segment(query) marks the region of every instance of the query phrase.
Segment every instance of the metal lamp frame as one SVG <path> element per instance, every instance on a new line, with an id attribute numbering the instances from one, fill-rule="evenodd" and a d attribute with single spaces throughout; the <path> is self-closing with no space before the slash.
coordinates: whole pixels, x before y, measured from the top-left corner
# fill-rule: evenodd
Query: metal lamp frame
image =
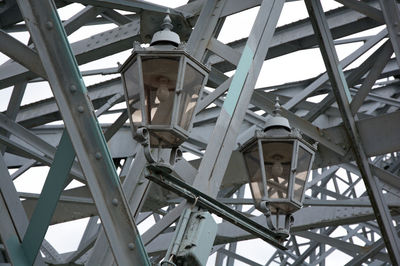
<path id="1" fill-rule="evenodd" d="M 272 137 L 268 135 L 268 132 L 256 131 L 255 135 L 248 141 L 242 146 L 241 152 L 244 153 L 252 148 L 256 145 L 258 146 L 259 165 L 261 170 L 262 179 L 264 192 L 264 198 L 260 201 L 265 201 L 269 203 L 284 203 L 292 205 L 295 208 L 299 209 L 302 207 L 305 195 L 305 184 L 302 193 L 301 200 L 299 201 L 294 199 L 294 185 L 297 168 L 298 159 L 299 147 L 301 147 L 311 154 L 311 160 L 307 170 L 307 179 L 313 162 L 315 157 L 316 147 L 315 147 L 304 140 L 298 132 L 288 132 L 288 134 L 277 137 Z M 291 162 L 291 166 L 289 179 L 288 190 L 288 195 L 287 199 L 272 199 L 268 198 L 268 191 L 267 193 L 268 186 L 266 183 L 266 175 L 264 165 L 264 158 L 262 146 L 262 142 L 293 142 L 293 150 Z M 259 205 L 259 202 L 256 202 L 256 205 Z"/>
<path id="2" fill-rule="evenodd" d="M 188 64 L 205 77 L 204 78 L 199 92 L 198 99 L 202 98 L 203 89 L 208 79 L 209 69 L 192 57 L 183 49 L 163 50 L 152 48 L 138 48 L 136 47 L 132 54 L 119 69 L 119 73 L 123 74 L 130 66 L 136 62 L 138 63 L 138 77 L 140 89 L 139 92 L 139 98 L 142 117 L 142 122 L 138 123 L 133 123 L 131 114 L 135 111 L 128 103 L 129 119 L 134 138 L 138 137 L 136 133 L 139 127 L 143 127 L 148 128 L 150 135 L 152 131 L 167 131 L 180 139 L 180 142 L 167 147 L 168 148 L 177 147 L 187 139 L 193 126 L 193 116 L 189 125 L 188 130 L 186 130 L 179 125 L 179 108 L 181 104 L 182 98 L 183 83 L 185 79 L 185 68 L 187 63 Z M 143 77 L 142 58 L 151 57 L 174 57 L 179 58 L 179 64 L 177 76 L 177 81 L 175 89 L 174 101 L 172 110 L 171 121 L 169 125 L 153 125 L 149 124 L 150 119 L 147 114 L 146 110 Z M 128 102 L 128 98 L 125 77 L 121 74 L 124 86 L 125 98 Z M 197 102 L 194 112 L 196 112 Z"/>

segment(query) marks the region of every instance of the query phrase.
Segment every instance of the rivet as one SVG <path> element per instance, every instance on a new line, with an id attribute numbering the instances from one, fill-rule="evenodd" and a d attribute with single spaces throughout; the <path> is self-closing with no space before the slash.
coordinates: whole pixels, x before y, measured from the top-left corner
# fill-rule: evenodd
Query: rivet
<path id="1" fill-rule="evenodd" d="M 135 247 L 134 242 L 133 244 L 132 242 L 128 244 L 128 248 L 131 250 L 134 250 Z"/>
<path id="2" fill-rule="evenodd" d="M 74 84 L 70 86 L 70 91 L 73 93 L 75 93 L 77 90 L 76 84 L 75 86 Z"/>
<path id="3" fill-rule="evenodd" d="M 112 200 L 112 204 L 115 206 L 117 206 L 119 202 L 117 198 L 113 198 Z"/>
<path id="4" fill-rule="evenodd" d="M 50 30 L 53 28 L 53 23 L 51 21 L 47 21 L 46 24 L 45 23 L 47 29 Z"/>
<path id="5" fill-rule="evenodd" d="M 98 161 L 99 160 L 103 157 L 102 156 L 100 152 L 96 152 L 95 157 Z"/>
<path id="6" fill-rule="evenodd" d="M 83 113 L 84 111 L 84 107 L 80 105 L 79 107 L 78 105 L 78 111 L 79 113 Z"/>

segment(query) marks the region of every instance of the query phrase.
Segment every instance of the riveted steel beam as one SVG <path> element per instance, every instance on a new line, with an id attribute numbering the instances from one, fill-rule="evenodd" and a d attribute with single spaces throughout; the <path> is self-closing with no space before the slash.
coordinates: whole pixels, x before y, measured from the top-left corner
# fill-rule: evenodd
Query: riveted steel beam
<path id="1" fill-rule="evenodd" d="M 400 264 L 400 241 L 394 228 L 391 215 L 382 195 L 382 191 L 380 186 L 373 177 L 363 145 L 353 116 L 350 107 L 351 97 L 341 68 L 339 64 L 332 38 L 332 36 L 326 21 L 325 15 L 319 0 L 306 0 L 306 4 L 313 26 L 315 32 L 319 40 L 320 48 L 327 70 L 332 85 L 332 89 L 342 115 L 343 122 L 345 126 L 355 157 L 357 163 L 361 173 L 377 219 L 391 259 L 394 264 Z"/>
<path id="2" fill-rule="evenodd" d="M 87 91 L 79 71 L 73 54 L 58 16 L 51 1 L 43 1 L 39 3 L 34 1 L 17 1 L 30 32 L 36 48 L 46 71 L 52 90 L 61 112 L 68 132 L 97 208 L 117 263 L 121 265 L 133 265 L 137 263 L 149 265 L 148 257 L 144 250 L 139 234 L 130 212 L 104 138 L 93 111 L 93 108 L 87 98 Z"/>

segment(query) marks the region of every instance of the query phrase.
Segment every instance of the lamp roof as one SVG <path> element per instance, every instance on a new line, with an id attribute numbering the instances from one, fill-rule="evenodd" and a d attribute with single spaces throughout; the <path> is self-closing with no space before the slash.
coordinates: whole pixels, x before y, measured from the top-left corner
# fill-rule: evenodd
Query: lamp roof
<path id="1" fill-rule="evenodd" d="M 291 131 L 291 128 L 288 119 L 280 115 L 280 109 L 281 107 L 279 103 L 279 99 L 278 97 L 276 98 L 275 109 L 270 117 L 266 122 L 265 124 L 264 131 L 266 131 L 273 128 L 283 128 L 289 131 Z"/>
<path id="2" fill-rule="evenodd" d="M 168 13 L 165 17 L 161 26 L 162 30 L 155 33 L 154 34 L 150 44 L 150 46 L 156 46 L 157 44 L 166 45 L 171 45 L 176 47 L 180 44 L 180 39 L 178 34 L 172 31 L 173 25 L 172 26 L 172 21 Z"/>

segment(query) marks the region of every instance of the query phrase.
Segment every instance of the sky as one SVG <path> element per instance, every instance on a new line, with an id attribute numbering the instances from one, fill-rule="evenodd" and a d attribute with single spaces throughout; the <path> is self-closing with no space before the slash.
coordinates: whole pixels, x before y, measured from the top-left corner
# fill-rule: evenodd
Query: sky
<path id="1" fill-rule="evenodd" d="M 316 76 L 325 70 L 322 58 L 317 48 L 294 53 L 269 60 L 264 64 L 255 88 L 281 84 Z M 89 218 L 87 218 L 71 222 L 50 226 L 45 238 L 61 253 L 75 251 Z M 259 8 L 256 7 L 231 16 L 227 18 L 218 38 L 221 42 L 225 43 L 240 39 L 248 36 Z M 267 261 L 266 254 L 271 254 L 275 251 L 272 247 L 261 240 L 251 240 L 238 243 L 237 253 L 262 264 Z M 38 167 L 29 171 L 15 181 L 18 191 L 40 193 L 49 167 Z M 303 1 L 286 2 L 278 24 L 280 26 L 308 17 Z M 22 104 L 27 104 L 51 97 L 51 90 L 46 82 L 39 82 L 28 86 Z M 117 62 L 124 62 L 129 55 L 131 51 L 125 51 L 118 54 L 80 66 L 81 71 L 103 67 L 107 68 L 117 66 Z M 92 35 L 116 27 L 112 24 L 98 26 L 85 26 L 67 38 L 72 43 L 88 37 L 88 31 Z M 362 42 L 337 46 L 339 59 L 343 58 L 362 45 Z M 73 4 L 61 9 L 60 14 L 62 20 L 67 19 L 84 7 L 79 4 Z M 6 109 L 11 92 L 11 88 L 0 90 L 0 112 Z M 84 77 L 85 85 L 89 86 L 119 75 L 109 75 L 107 76 L 100 76 Z M 340 265 L 345 263 L 350 257 L 336 250 L 335 260 L 328 260 L 326 265 Z M 322 3 L 325 11 L 342 6 L 331 0 L 324 0 Z M 144 231 L 154 223 L 154 219 L 150 218 L 139 226 L 139 230 Z M 172 8 L 183 5 L 188 1 L 180 0 L 169 0 L 168 5 Z M 29 35 L 21 33 L 13 33 L 12 35 L 27 44 Z M 5 62 L 8 58 L 0 52 L 0 63 Z M 345 235 L 346 231 L 339 229 L 333 235 Z M 215 255 L 211 256 L 207 265 L 214 265 Z M 151 2 L 165 5 L 167 1 L 153 0 Z M 252 197 L 247 187 L 245 197 Z M 380 29 L 372 29 L 370 35 L 376 32 Z M 80 185 L 76 181 L 70 188 Z M 235 265 L 247 265 L 236 261 Z M 348 68 L 353 67 L 360 63 L 358 61 Z M 312 101 L 320 101 L 320 99 L 308 99 Z M 232 75 L 234 71 L 226 74 Z M 109 117 L 105 119 L 111 119 L 116 117 Z"/>

